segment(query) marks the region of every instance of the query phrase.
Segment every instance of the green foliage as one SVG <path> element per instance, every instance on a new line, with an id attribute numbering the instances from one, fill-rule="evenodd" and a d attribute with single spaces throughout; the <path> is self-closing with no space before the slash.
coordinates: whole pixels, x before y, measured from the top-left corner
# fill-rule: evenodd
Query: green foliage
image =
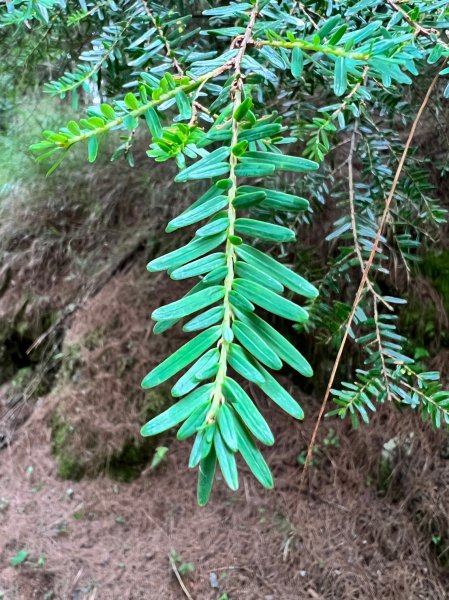
<path id="1" fill-rule="evenodd" d="M 157 447 L 154 454 L 150 465 L 150 469 L 154 469 L 156 468 L 165 461 L 166 461 L 168 450 L 168 448 L 164 446 L 159 446 L 161 447 Z"/>
<path id="2" fill-rule="evenodd" d="M 142 427 L 142 436 L 152 436 L 178 426 L 178 439 L 194 436 L 189 467 L 199 466 L 198 503 L 208 502 L 217 466 L 232 491 L 239 485 L 236 457 L 240 454 L 256 478 L 269 489 L 273 478 L 255 440 L 270 446 L 275 441 L 269 425 L 245 389 L 245 380 L 255 385 L 293 418 L 303 419 L 303 409 L 267 369 L 279 371 L 285 363 L 307 378 L 313 376 L 312 366 L 286 336 L 269 323 L 272 314 L 292 322 L 295 330 L 326 333 L 332 341 L 341 339 L 351 308 L 343 298 L 332 304 L 329 300 L 365 268 L 404 143 L 393 121 L 399 114 L 405 126 L 415 117 L 415 107 L 408 89 L 417 77 L 438 72 L 444 77 L 449 48 L 441 36 L 449 21 L 448 3 L 415 2 L 413 8 L 378 1 L 306 2 L 263 0 L 235 2 L 203 10 L 202 27 L 194 27 L 185 2 L 163 6 L 145 1 L 64 6 L 48 1 L 34 2 L 26 18 L 43 22 L 66 17 L 71 28 L 88 22 L 95 33 L 78 58 L 83 62 L 46 86 L 48 92 L 61 95 L 81 89 L 98 100 L 79 121 L 72 120 L 56 131 L 44 131 L 42 140 L 30 146 L 38 161 L 52 161 L 49 172 L 54 170 L 73 146 L 86 142 L 88 161 L 97 160 L 100 138 L 119 130 L 123 140 L 113 157 L 125 155 L 132 165 L 132 141 L 137 128 L 146 129 L 150 140 L 147 155 L 158 163 L 174 159 L 179 170 L 175 182 L 207 181 L 208 190 L 166 226 L 169 233 L 188 226 L 193 228 L 191 241 L 149 262 L 149 272 L 166 271 L 173 280 L 194 278 L 192 288 L 183 297 L 153 311 L 154 333 L 161 334 L 186 319 L 182 329 L 197 334 L 143 378 L 142 388 L 151 388 L 179 375 L 171 391 L 176 403 Z M 386 400 L 417 409 L 437 427 L 448 422 L 449 394 L 442 391 L 437 374 L 420 370 L 403 350 L 405 339 L 396 332 L 394 309 L 403 300 L 382 292 L 382 279 L 389 275 L 389 261 L 400 259 L 408 270 L 424 237 L 438 231 L 446 212 L 431 198 L 426 170 L 412 154 L 405 164 L 387 227 L 350 329 L 351 339 L 364 357 L 365 369 L 357 371 L 356 380 L 333 391 L 339 417 L 349 415 L 355 426 Z M 296 224 L 312 219 L 312 207 L 332 195 L 341 211 L 327 240 L 337 249 L 316 287 L 271 254 L 286 255 L 296 238 Z M 10 3 L 4 22 L 24 22 L 27 2 Z M 350 141 L 350 151 L 342 166 L 335 168 L 335 150 Z M 344 166 L 348 168 L 348 181 L 335 176 Z M 358 161 L 359 179 L 354 183 L 354 159 Z"/>
<path id="3" fill-rule="evenodd" d="M 29 551 L 25 549 L 23 549 L 19 551 L 9 560 L 11 566 L 16 567 L 24 563 L 27 559 L 29 555 Z"/>

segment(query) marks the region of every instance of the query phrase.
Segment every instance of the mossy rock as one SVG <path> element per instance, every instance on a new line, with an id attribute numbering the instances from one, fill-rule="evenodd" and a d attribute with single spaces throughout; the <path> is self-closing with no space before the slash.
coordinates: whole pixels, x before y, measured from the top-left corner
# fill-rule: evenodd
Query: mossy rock
<path id="1" fill-rule="evenodd" d="M 85 466 L 78 459 L 75 453 L 71 449 L 71 441 L 75 428 L 68 422 L 64 421 L 58 413 L 54 417 L 51 431 L 52 451 L 57 463 L 58 475 L 63 479 L 78 480 L 82 478 L 85 473 Z"/>
<path id="2" fill-rule="evenodd" d="M 64 342 L 61 353 L 61 364 L 58 376 L 58 382 L 60 386 L 72 382 L 77 382 L 80 377 L 82 377 L 81 370 L 89 363 L 88 359 L 89 353 L 101 347 L 107 338 L 108 334 L 104 327 L 98 327 L 91 330 L 83 336 L 71 341 L 71 343 Z M 130 367 L 130 363 L 128 357 L 121 357 L 119 365 L 114 365 L 114 369 L 118 377 L 120 377 L 124 369 Z"/>
<path id="3" fill-rule="evenodd" d="M 63 479 L 78 480 L 84 477 L 95 477 L 103 473 L 116 480 L 128 482 L 138 477 L 142 471 L 150 463 L 155 449 L 159 444 L 160 436 L 145 438 L 140 436 L 138 432 L 139 426 L 136 422 L 136 437 L 125 436 L 121 444 L 117 444 L 118 435 L 114 436 L 114 442 L 117 447 L 111 451 L 110 446 L 105 440 L 108 434 L 102 429 L 103 423 L 101 413 L 96 421 L 77 419 L 82 407 L 72 408 L 73 414 L 69 415 L 64 409 L 64 401 L 53 415 L 50 422 L 51 430 L 52 451 L 57 465 L 58 476 Z M 167 408 L 173 403 L 168 386 L 160 389 L 148 391 L 142 399 L 141 425 Z"/>
<path id="4" fill-rule="evenodd" d="M 69 346 L 64 346 L 61 355 L 61 366 L 58 375 L 58 382 L 63 383 L 76 379 L 78 373 L 82 365 L 81 352 L 81 344 L 75 343 Z"/>
<path id="5" fill-rule="evenodd" d="M 137 478 L 141 472 L 147 465 L 154 451 L 156 445 L 154 439 L 150 438 L 142 438 L 142 441 L 137 444 L 135 439 L 130 438 L 124 445 L 122 449 L 111 457 L 106 469 L 107 474 L 114 480 L 125 482 L 129 482 Z"/>
<path id="6" fill-rule="evenodd" d="M 26 393 L 28 400 L 30 398 L 29 391 L 29 387 L 33 380 L 34 376 L 34 370 L 30 367 L 23 367 L 16 372 L 14 376 L 5 387 L 4 396 L 6 401 L 9 406 L 13 406 L 24 398 Z M 42 388 L 45 392 L 45 386 L 38 385 L 31 387 L 33 396 L 39 396 Z"/>
<path id="7" fill-rule="evenodd" d="M 127 440 L 121 449 L 112 456 L 107 466 L 107 474 L 113 479 L 120 481 L 128 482 L 138 477 L 143 469 L 147 466 L 151 459 L 155 449 L 161 436 L 154 437 L 140 437 L 137 441 L 131 438 Z M 143 424 L 167 408 L 172 404 L 169 388 L 165 387 L 160 390 L 151 390 L 146 393 L 145 400 Z"/>
<path id="8" fill-rule="evenodd" d="M 31 367 L 23 367 L 16 372 L 10 383 L 11 388 L 17 391 L 22 392 L 27 386 L 30 382 L 33 376 L 33 371 Z"/>
<path id="9" fill-rule="evenodd" d="M 170 386 L 163 386 L 157 389 L 147 391 L 145 395 L 143 411 L 144 421 L 147 421 L 154 417 L 167 408 L 174 402 L 170 392 Z"/>
<path id="10" fill-rule="evenodd" d="M 83 345 L 89 350 L 94 350 L 97 348 L 101 347 L 108 335 L 108 333 L 105 327 L 99 326 L 90 331 L 84 336 L 82 341 Z"/>

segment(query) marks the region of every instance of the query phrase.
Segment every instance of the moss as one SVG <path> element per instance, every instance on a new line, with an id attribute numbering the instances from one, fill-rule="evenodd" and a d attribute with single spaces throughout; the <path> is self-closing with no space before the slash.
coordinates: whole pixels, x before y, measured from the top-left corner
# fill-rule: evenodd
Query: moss
<path id="1" fill-rule="evenodd" d="M 33 374 L 31 367 L 24 367 L 19 369 L 14 376 L 11 381 L 11 387 L 18 391 L 23 391 L 29 383 L 32 378 Z"/>
<path id="2" fill-rule="evenodd" d="M 79 481 L 84 476 L 85 472 L 83 466 L 78 463 L 74 457 L 69 456 L 65 454 L 60 454 L 62 455 L 57 456 L 58 476 L 65 480 L 72 480 Z"/>
<path id="3" fill-rule="evenodd" d="M 132 439 L 127 440 L 119 453 L 114 454 L 109 462 L 107 470 L 108 475 L 113 479 L 118 481 L 127 482 L 131 481 L 139 476 L 141 472 L 147 465 L 154 449 L 155 441 L 150 438 L 142 438 L 142 441 L 137 442 Z"/>
<path id="4" fill-rule="evenodd" d="M 65 382 L 76 378 L 76 374 L 77 374 L 82 365 L 81 354 L 81 348 L 80 344 L 72 344 L 72 345 L 64 347 L 62 355 L 62 359 L 60 371 L 58 377 L 60 381 Z"/>
<path id="5" fill-rule="evenodd" d="M 71 424 L 63 420 L 57 413 L 53 419 L 53 423 L 51 435 L 52 447 L 52 452 L 55 457 L 59 477 L 63 479 L 79 480 L 84 476 L 85 468 L 79 461 L 71 450 L 71 439 L 75 430 Z"/>
<path id="6" fill-rule="evenodd" d="M 77 430 L 70 422 L 70 416 L 64 413 L 64 408 L 60 406 L 52 418 L 51 427 L 52 452 L 56 461 L 58 474 L 61 478 L 78 480 L 85 476 L 94 477 L 103 471 L 113 479 L 124 482 L 128 482 L 138 477 L 142 471 L 149 463 L 159 442 L 159 437 L 144 438 L 137 434 L 136 438 L 128 437 L 111 455 L 107 444 L 102 444 L 102 433 L 100 420 L 96 423 L 85 424 Z M 147 393 L 142 403 L 142 415 L 140 420 L 142 424 L 167 408 L 172 402 L 168 387 L 158 390 L 152 390 Z"/>
<path id="7" fill-rule="evenodd" d="M 95 328 L 87 333 L 84 337 L 82 343 L 87 349 L 91 351 L 102 346 L 107 335 L 107 332 L 105 328 L 100 326 Z"/>
<path id="8" fill-rule="evenodd" d="M 128 439 L 123 446 L 121 450 L 113 455 L 109 462 L 107 471 L 110 477 L 117 480 L 127 482 L 131 481 L 139 476 L 141 472 L 148 464 L 159 441 L 159 437 L 152 437 L 146 438 L 139 436 L 138 440 L 132 439 Z M 157 390 L 151 390 L 147 392 L 144 403 L 142 423 L 149 420 L 167 408 L 171 403 L 171 397 L 168 387 Z"/>
<path id="9" fill-rule="evenodd" d="M 146 422 L 155 416 L 172 404 L 173 400 L 170 393 L 170 387 L 164 386 L 156 390 L 151 390 L 146 392 L 143 408 L 143 418 Z"/>

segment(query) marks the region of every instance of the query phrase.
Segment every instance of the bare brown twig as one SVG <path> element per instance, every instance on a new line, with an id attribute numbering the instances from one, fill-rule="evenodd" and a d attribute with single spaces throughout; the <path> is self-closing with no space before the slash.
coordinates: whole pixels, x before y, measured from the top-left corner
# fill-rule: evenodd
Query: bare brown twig
<path id="1" fill-rule="evenodd" d="M 179 75 L 183 76 L 184 72 L 180 64 L 177 59 L 168 39 L 164 33 L 162 28 L 157 21 L 156 17 L 154 16 L 153 12 L 148 4 L 147 0 L 142 0 L 142 4 L 147 15 L 156 29 L 161 40 L 164 44 L 166 51 L 167 56 L 171 61 L 174 67 L 177 71 Z"/>
<path id="2" fill-rule="evenodd" d="M 259 8 L 259 4 L 257 0 L 250 14 L 250 18 L 244 34 L 239 45 L 239 50 L 236 56 L 233 61 L 236 76 L 241 76 L 241 63 L 245 54 L 247 46 L 250 43 L 252 34 Z"/>
<path id="3" fill-rule="evenodd" d="M 179 583 L 181 588 L 185 595 L 189 600 L 193 600 L 193 599 L 185 585 L 182 579 L 174 559 L 170 554 L 169 556 L 170 564 L 175 575 Z"/>
<path id="4" fill-rule="evenodd" d="M 409 25 L 414 28 L 417 34 L 421 34 L 431 38 L 435 36 L 439 37 L 440 35 L 439 31 L 435 29 L 428 29 L 424 27 L 412 19 L 408 13 L 398 4 L 393 0 L 386 0 L 387 2 L 393 9 L 401 14 Z"/>

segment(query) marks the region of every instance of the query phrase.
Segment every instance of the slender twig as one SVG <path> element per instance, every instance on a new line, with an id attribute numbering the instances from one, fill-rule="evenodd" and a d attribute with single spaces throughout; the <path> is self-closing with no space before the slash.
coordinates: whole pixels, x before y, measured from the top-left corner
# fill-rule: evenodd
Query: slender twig
<path id="1" fill-rule="evenodd" d="M 356 83 L 352 89 L 344 99 L 342 103 L 334 112 L 331 116 L 331 119 L 334 120 L 347 106 L 350 100 L 357 92 L 362 84 L 364 84 L 366 80 L 369 68 L 366 64 L 362 73 L 360 80 Z"/>
<path id="2" fill-rule="evenodd" d="M 165 47 L 167 56 L 171 61 L 175 69 L 178 71 L 179 75 L 183 76 L 184 72 L 180 64 L 177 59 L 169 41 L 167 37 L 164 33 L 163 29 L 158 22 L 152 10 L 148 4 L 147 0 L 143 0 L 142 3 L 145 12 L 158 32 L 158 34 Z"/>
<path id="3" fill-rule="evenodd" d="M 348 164 L 348 158 L 345 158 L 342 162 L 333 169 L 329 174 L 329 179 L 333 177 L 340 171 Z"/>
<path id="4" fill-rule="evenodd" d="M 239 47 L 239 51 L 234 59 L 234 66 L 236 75 L 241 76 L 241 64 L 247 48 L 250 42 L 257 15 L 259 10 L 258 1 L 256 1 L 253 8 L 251 12 L 249 21 Z"/>
<path id="5" fill-rule="evenodd" d="M 207 81 L 205 80 L 197 89 L 195 93 L 194 97 L 192 101 L 192 113 L 191 117 L 189 121 L 189 127 L 193 127 L 197 120 L 197 114 L 199 109 L 208 114 L 210 114 L 209 109 L 208 109 L 200 104 L 197 99 L 202 89 Z"/>
<path id="6" fill-rule="evenodd" d="M 116 36 L 113 42 L 107 47 L 103 46 L 106 51 L 90 69 L 88 72 L 83 74 L 80 80 L 76 79 L 70 83 L 66 83 L 60 88 L 53 88 L 52 95 L 66 93 L 79 87 L 84 83 L 93 78 L 98 73 L 99 73 L 103 66 L 113 54 L 114 51 L 122 40 L 126 31 L 130 28 L 136 16 L 132 15 L 126 22 L 120 32 Z M 58 80 L 55 82 L 50 82 L 50 87 L 52 83 L 58 84 Z M 101 94 L 100 87 L 97 91 Z"/>
<path id="7" fill-rule="evenodd" d="M 338 410 L 338 415 L 343 418 L 347 415 L 348 411 L 351 412 L 357 401 L 362 398 L 362 396 L 367 388 L 372 385 L 372 379 L 368 379 L 362 386 L 357 389 L 352 397 L 343 407 Z"/>
<path id="8" fill-rule="evenodd" d="M 236 171 L 238 159 L 231 151 L 229 162 L 229 178 L 232 184 L 228 192 L 228 215 L 229 223 L 227 231 L 227 240 L 225 250 L 227 273 L 224 282 L 224 296 L 223 301 L 224 313 L 222 323 L 222 333 L 218 345 L 220 352 L 218 369 L 215 379 L 211 405 L 205 420 L 210 424 L 216 420 L 221 404 L 224 400 L 222 388 L 226 378 L 228 358 L 230 343 L 226 336 L 227 331 L 231 328 L 234 317 L 230 299 L 230 293 L 233 286 L 235 275 L 234 269 L 236 257 L 232 239 L 236 217 L 234 202 L 238 187 Z M 241 72 L 241 65 L 249 41 L 251 37 L 259 7 L 258 0 L 256 0 L 250 15 L 245 34 L 238 39 L 239 51 L 233 60 L 234 78 L 230 91 L 233 107 L 231 148 L 237 144 L 239 132 L 239 122 L 234 116 L 236 111 L 242 103 L 243 89 L 243 80 Z"/>
<path id="9" fill-rule="evenodd" d="M 351 225 L 353 236 L 354 246 L 356 254 L 363 275 L 365 264 L 359 242 L 358 237 L 356 218 L 355 201 L 353 166 L 353 156 L 356 149 L 356 143 L 358 131 L 358 122 L 356 119 L 351 138 L 351 141 L 349 155 L 347 160 L 348 166 L 348 195 L 350 211 Z M 383 303 L 392 311 L 392 308 L 375 290 L 371 282 L 368 277 L 367 281 L 367 285 L 375 300 L 377 299 Z"/>
<path id="10" fill-rule="evenodd" d="M 319 27 L 318 25 L 311 16 L 308 11 L 305 7 L 302 2 L 297 2 L 296 0 L 293 4 L 291 11 L 290 9 L 290 14 L 293 14 L 296 8 L 300 8 L 299 9 L 306 17 L 312 25 L 316 31 L 320 28 Z"/>
<path id="11" fill-rule="evenodd" d="M 426 36 L 433 40 L 434 37 L 440 38 L 440 32 L 436 29 L 433 28 L 429 29 L 424 27 L 412 19 L 408 13 L 398 4 L 393 0 L 385 0 L 394 10 L 398 12 L 403 16 L 405 20 L 411 27 L 415 29 L 416 33 Z M 443 41 L 439 39 L 439 41 L 443 46 L 447 48 L 447 45 Z"/>
<path id="12" fill-rule="evenodd" d="M 373 306 L 374 316 L 374 321 L 375 325 L 376 337 L 382 369 L 382 376 L 385 384 L 387 396 L 387 400 L 391 400 L 391 393 L 388 378 L 388 371 L 385 360 L 383 349 L 381 334 L 379 326 L 379 318 L 377 304 L 377 300 L 375 297 L 373 300 L 374 308 Z"/>
<path id="13" fill-rule="evenodd" d="M 241 70 L 241 64 L 247 47 L 251 42 L 251 36 L 258 10 L 258 1 L 253 8 L 245 35 L 236 37 L 233 43 L 239 47 L 239 51 L 236 56 L 231 59 L 221 66 L 199 77 L 195 80 L 191 80 L 187 83 L 176 87 L 159 96 L 156 100 L 152 99 L 135 109 L 125 114 L 106 122 L 103 126 L 93 129 L 85 130 L 77 136 L 73 136 L 62 142 L 56 142 L 56 145 L 62 150 L 66 151 L 73 145 L 78 142 L 87 140 L 91 137 L 105 133 L 122 125 L 126 117 L 130 115 L 135 118 L 137 118 L 144 114 L 149 108 L 153 108 L 176 96 L 181 90 L 188 94 L 196 90 L 209 81 L 232 69 L 241 81 L 242 77 Z M 59 162 L 63 161 L 61 156 Z"/>
<path id="14" fill-rule="evenodd" d="M 344 48 L 335 46 L 331 46 L 302 39 L 298 39 L 293 41 L 288 40 L 269 40 L 251 39 L 247 42 L 253 45 L 257 48 L 261 48 L 267 46 L 277 48 L 284 48 L 288 49 L 299 48 L 307 51 L 318 52 L 339 57 L 345 57 L 356 60 L 367 61 L 372 57 L 366 53 L 347 51 Z"/>
<path id="15" fill-rule="evenodd" d="M 179 583 L 181 588 L 185 595 L 189 600 L 193 600 L 193 599 L 185 585 L 182 579 L 174 559 L 170 554 L 169 557 L 170 564 L 175 575 Z"/>
<path id="16" fill-rule="evenodd" d="M 135 128 L 131 130 L 125 143 L 123 147 L 124 156 L 126 157 L 130 152 L 132 148 L 134 139 L 136 135 L 137 129 L 137 125 Z"/>
<path id="17" fill-rule="evenodd" d="M 369 68 L 367 64 L 363 71 L 361 79 L 357 82 L 351 90 L 343 100 L 343 101 L 340 105 L 316 131 L 317 132 L 313 135 L 319 144 L 321 132 L 327 128 L 347 107 L 352 97 L 356 94 L 362 83 L 365 83 Z M 341 141 L 332 148 L 334 152 L 339 146 L 349 143 L 352 138 L 350 138 Z M 346 159 L 342 165 L 346 164 L 348 159 Z"/>
<path id="18" fill-rule="evenodd" d="M 400 384 L 415 393 L 416 393 L 429 404 L 433 405 L 436 409 L 440 410 L 443 414 L 449 417 L 449 409 L 436 402 L 432 397 L 425 394 L 423 390 L 412 386 L 404 381 Z M 402 365 L 402 368 L 406 368 L 407 371 L 409 376 L 416 376 L 419 380 L 419 374 L 414 372 L 406 367 L 406 365 Z M 403 403 L 403 399 L 399 398 L 398 401 L 399 403 Z M 391 376 L 390 377 L 394 383 L 395 379 Z"/>
<path id="19" fill-rule="evenodd" d="M 371 252 L 367 262 L 354 300 L 352 308 L 340 346 L 331 373 L 324 397 L 319 412 L 308 448 L 306 459 L 300 480 L 300 488 L 304 484 L 308 466 L 311 460 L 318 432 L 327 404 L 336 375 L 358 306 L 367 282 L 370 270 L 382 236 L 382 232 L 388 216 L 390 208 L 402 170 L 419 122 L 435 86 L 439 78 L 439 72 L 433 79 L 430 85 L 414 120 L 408 137 L 388 196 L 386 200 L 385 206 Z"/>

